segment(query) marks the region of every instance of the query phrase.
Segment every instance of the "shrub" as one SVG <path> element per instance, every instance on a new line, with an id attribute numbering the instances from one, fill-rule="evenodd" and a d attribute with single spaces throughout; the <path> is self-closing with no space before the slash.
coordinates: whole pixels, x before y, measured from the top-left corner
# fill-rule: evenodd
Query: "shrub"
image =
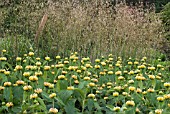
<path id="1" fill-rule="evenodd" d="M 170 1 L 169 3 L 165 5 L 164 9 L 162 10 L 161 17 L 164 29 L 164 34 L 165 40 L 164 43 L 165 41 L 163 48 L 164 48 L 164 52 L 167 53 L 168 58 L 170 59 Z"/>

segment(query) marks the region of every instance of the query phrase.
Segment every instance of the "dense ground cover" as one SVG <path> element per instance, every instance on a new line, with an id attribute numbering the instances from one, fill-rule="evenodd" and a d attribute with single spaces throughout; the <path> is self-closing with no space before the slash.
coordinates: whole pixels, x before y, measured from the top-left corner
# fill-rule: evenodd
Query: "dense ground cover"
<path id="1" fill-rule="evenodd" d="M 104 113 L 109 114 L 133 114 L 138 113 L 142 114 L 150 113 L 150 114 L 154 113 L 158 114 L 170 112 L 170 81 L 168 68 L 169 66 L 163 64 L 160 59 L 153 61 L 155 62 L 147 61 L 146 57 L 138 59 L 136 58 L 129 58 L 128 60 L 124 60 L 120 57 L 114 58 L 112 54 L 104 57 L 96 58 L 94 63 L 92 63 L 89 57 L 79 58 L 77 52 L 73 53 L 68 57 L 62 58 L 58 55 L 53 61 L 50 57 L 40 58 L 35 56 L 33 51 L 25 54 L 23 58 L 19 57 L 16 58 L 16 65 L 12 65 L 8 63 L 8 58 L 6 54 L 6 50 L 3 50 L 0 59 L 0 113 L 6 114 L 23 113 L 37 113 L 39 114 L 50 113 L 85 114 L 100 114 Z"/>

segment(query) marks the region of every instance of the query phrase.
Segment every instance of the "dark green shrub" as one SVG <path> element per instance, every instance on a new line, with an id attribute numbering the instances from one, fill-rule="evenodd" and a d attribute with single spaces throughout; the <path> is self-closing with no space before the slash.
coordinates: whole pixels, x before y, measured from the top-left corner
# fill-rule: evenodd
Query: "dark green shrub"
<path id="1" fill-rule="evenodd" d="M 163 49 L 169 59 L 170 59 L 170 1 L 169 3 L 165 5 L 164 9 L 162 10 L 161 17 L 164 29 L 164 35 L 165 39 L 163 47 Z"/>
<path id="2" fill-rule="evenodd" d="M 169 3 L 165 5 L 164 9 L 162 11 L 162 20 L 164 27 L 165 31 L 165 35 L 166 37 L 170 42 L 170 31 L 169 33 L 170 29 L 170 1 Z"/>

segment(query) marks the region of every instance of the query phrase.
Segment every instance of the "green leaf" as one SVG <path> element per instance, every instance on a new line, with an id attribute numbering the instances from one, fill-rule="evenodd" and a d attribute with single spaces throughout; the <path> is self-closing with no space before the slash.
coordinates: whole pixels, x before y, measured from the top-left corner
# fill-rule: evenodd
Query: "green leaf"
<path id="1" fill-rule="evenodd" d="M 44 88 L 44 79 L 41 77 L 39 77 L 38 82 L 38 88 Z"/>
<path id="2" fill-rule="evenodd" d="M 22 86 L 16 86 L 18 87 L 13 87 L 13 94 L 15 99 L 22 99 L 23 97 L 23 90 Z"/>
<path id="3" fill-rule="evenodd" d="M 21 111 L 21 107 L 19 106 L 15 107 L 13 107 L 12 110 L 14 113 L 19 113 Z"/>
<path id="4" fill-rule="evenodd" d="M 11 94 L 10 89 L 10 87 L 5 87 L 4 91 L 3 96 L 8 102 L 10 98 L 10 92 Z"/>
<path id="5" fill-rule="evenodd" d="M 87 106 L 89 111 L 91 112 L 94 106 L 94 100 L 92 99 L 88 99 L 87 102 Z"/>
<path id="6" fill-rule="evenodd" d="M 102 109 L 99 105 L 98 102 L 94 102 L 94 106 L 97 110 L 101 110 Z"/>
<path id="7" fill-rule="evenodd" d="M 41 106 L 41 108 L 43 111 L 47 111 L 46 106 L 44 102 L 41 98 L 37 98 L 37 99 Z"/>
<path id="8" fill-rule="evenodd" d="M 106 107 L 110 109 L 112 112 L 114 107 L 115 106 L 110 105 L 106 105 Z"/>
<path id="9" fill-rule="evenodd" d="M 62 101 L 64 104 L 68 104 L 67 103 L 69 99 L 73 93 L 73 91 L 67 90 L 61 90 L 58 94 L 58 96 Z"/>
<path id="10" fill-rule="evenodd" d="M 83 89 L 88 83 L 87 81 L 84 81 L 80 83 L 78 87 L 79 89 Z"/>
<path id="11" fill-rule="evenodd" d="M 77 97 L 78 93 L 82 98 L 83 99 L 85 99 L 86 93 L 85 95 L 84 91 L 78 88 L 76 88 L 75 87 L 74 92 L 76 95 Z"/>
<path id="12" fill-rule="evenodd" d="M 71 100 L 67 102 L 67 104 L 64 108 L 67 114 L 75 114 L 76 113 L 75 106 L 75 101 Z"/>
<path id="13" fill-rule="evenodd" d="M 49 101 L 50 101 L 51 103 L 52 99 L 50 99 L 48 94 L 46 92 L 42 92 L 41 94 L 44 100 Z"/>
<path id="14" fill-rule="evenodd" d="M 59 98 L 55 98 L 57 97 L 53 98 L 56 100 L 64 106 L 65 106 L 64 102 Z"/>
<path id="15" fill-rule="evenodd" d="M 67 89 L 68 83 L 66 80 L 58 80 L 57 83 L 57 89 L 58 91 L 62 90 Z"/>

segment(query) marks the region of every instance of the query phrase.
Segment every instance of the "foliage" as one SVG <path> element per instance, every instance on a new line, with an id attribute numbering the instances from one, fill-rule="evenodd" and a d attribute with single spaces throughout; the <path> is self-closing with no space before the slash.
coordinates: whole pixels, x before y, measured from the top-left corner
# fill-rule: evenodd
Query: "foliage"
<path id="1" fill-rule="evenodd" d="M 164 28 L 166 33 L 166 37 L 170 42 L 170 32 L 169 34 L 170 28 L 170 2 L 166 5 L 165 5 L 164 9 L 162 11 L 162 16 L 161 14 L 162 18 L 161 16 L 162 22 L 164 24 Z"/>
<path id="2" fill-rule="evenodd" d="M 170 66 L 165 66 L 159 59 L 152 63 L 148 62 L 146 56 L 141 59 L 133 58 L 123 61 L 121 57 L 114 59 L 112 54 L 96 59 L 93 65 L 89 57 L 78 58 L 77 52 L 73 53 L 68 57 L 62 59 L 59 55 L 54 59 L 49 58 L 51 57 L 40 58 L 34 55 L 34 52 L 30 52 L 22 58 L 17 56 L 16 60 L 16 64 L 13 68 L 8 62 L 8 58 L 5 57 L 6 53 L 6 50 L 2 50 L 2 55 L 0 58 L 0 106 L 0 113 L 6 114 L 13 113 L 40 113 L 79 114 L 97 113 L 118 114 L 118 113 L 125 114 L 148 113 L 155 112 L 156 114 L 167 113 L 170 111 L 170 95 L 169 91 L 170 87 L 170 80 L 168 68 Z"/>
<path id="3" fill-rule="evenodd" d="M 161 18 L 162 22 L 164 29 L 163 27 L 164 31 L 163 34 L 164 32 L 164 41 L 165 39 L 163 49 L 166 54 L 167 52 L 167 56 L 170 60 L 170 31 L 169 33 L 170 29 L 170 2 L 166 5 L 165 6 L 161 13 Z"/>

